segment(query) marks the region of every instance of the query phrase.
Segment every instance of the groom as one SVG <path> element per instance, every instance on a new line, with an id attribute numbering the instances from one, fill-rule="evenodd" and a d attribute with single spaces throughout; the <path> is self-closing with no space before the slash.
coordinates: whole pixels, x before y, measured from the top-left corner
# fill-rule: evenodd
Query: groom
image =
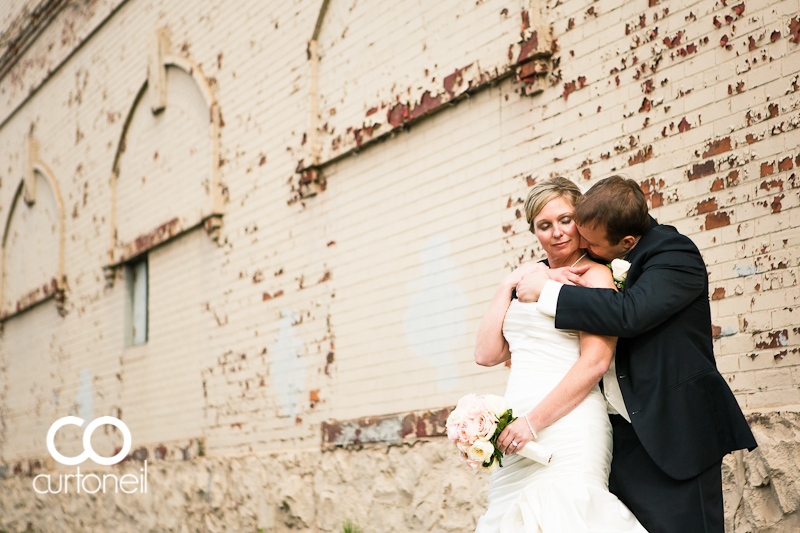
<path id="1" fill-rule="evenodd" d="M 637 183 L 614 175 L 595 184 L 577 203 L 573 217 L 588 253 L 603 264 L 622 258 L 631 264 L 621 291 L 588 288 L 578 275 L 582 269 L 539 270 L 524 277 L 516 291 L 522 302 L 538 301 L 537 310 L 555 317 L 556 328 L 619 337 L 614 365 L 603 381 L 610 408 L 613 430 L 613 452 L 609 488 L 636 516 L 649 533 L 724 533 L 721 473 L 721 459 L 730 451 L 758 446 L 730 388 L 716 368 L 713 350 L 707 274 L 703 259 L 693 242 L 670 226 L 658 224 L 649 214 L 645 197 Z"/>

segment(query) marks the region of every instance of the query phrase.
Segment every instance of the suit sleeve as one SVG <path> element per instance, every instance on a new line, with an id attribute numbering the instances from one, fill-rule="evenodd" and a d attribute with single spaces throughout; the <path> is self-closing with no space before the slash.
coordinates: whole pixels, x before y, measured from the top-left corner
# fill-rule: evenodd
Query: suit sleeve
<path id="1" fill-rule="evenodd" d="M 640 335 L 656 327 L 692 303 L 706 290 L 707 272 L 699 251 L 673 250 L 656 253 L 644 263 L 641 276 L 629 287 L 619 293 L 611 289 L 596 289 L 564 285 L 558 295 L 555 325 L 559 329 L 579 330 L 594 334 L 628 338 Z"/>

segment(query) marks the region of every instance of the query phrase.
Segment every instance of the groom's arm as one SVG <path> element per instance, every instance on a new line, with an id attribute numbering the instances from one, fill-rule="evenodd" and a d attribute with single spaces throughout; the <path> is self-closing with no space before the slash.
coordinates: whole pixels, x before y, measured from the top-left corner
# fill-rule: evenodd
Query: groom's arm
<path id="1" fill-rule="evenodd" d="M 706 288 L 706 269 L 700 254 L 681 250 L 658 253 L 647 261 L 640 276 L 632 286 L 619 293 L 609 289 L 595 289 L 548 282 L 541 294 L 537 307 L 541 312 L 555 316 L 555 326 L 559 329 L 568 329 L 584 331 L 595 334 L 622 337 L 635 337 L 657 326 L 691 304 Z"/>

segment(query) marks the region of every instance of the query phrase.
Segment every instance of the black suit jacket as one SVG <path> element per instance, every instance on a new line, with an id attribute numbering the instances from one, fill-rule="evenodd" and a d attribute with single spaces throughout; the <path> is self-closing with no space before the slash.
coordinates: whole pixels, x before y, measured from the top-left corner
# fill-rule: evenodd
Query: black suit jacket
<path id="1" fill-rule="evenodd" d="M 717 369 L 713 352 L 707 273 L 702 257 L 694 243 L 671 226 L 660 225 L 651 217 L 650 227 L 627 257 L 631 264 L 624 291 L 563 286 L 559 294 L 555 324 L 558 329 L 571 329 L 619 337 L 616 354 L 616 368 L 619 385 L 635 431 L 645 449 L 657 465 L 673 479 L 687 479 L 700 473 L 731 451 L 744 448 L 753 449 L 757 444 L 730 388 Z"/>

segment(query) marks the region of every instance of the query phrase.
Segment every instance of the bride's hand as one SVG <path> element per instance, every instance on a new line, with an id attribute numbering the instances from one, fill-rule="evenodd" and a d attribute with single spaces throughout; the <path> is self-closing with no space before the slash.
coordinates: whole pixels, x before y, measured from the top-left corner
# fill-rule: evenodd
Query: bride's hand
<path id="1" fill-rule="evenodd" d="M 532 436 L 530 430 L 523 417 L 518 418 L 504 429 L 498 437 L 497 442 L 497 448 L 506 455 L 512 454 L 521 449 L 532 440 Z M 513 443 L 518 444 L 515 447 Z"/>
<path id="2" fill-rule="evenodd" d="M 589 283 L 581 277 L 590 267 L 589 265 L 577 267 L 565 267 L 554 269 L 550 269 L 546 268 L 540 272 L 536 271 L 525 275 L 516 286 L 516 294 L 520 301 L 526 303 L 538 301 L 540 295 L 547 281 L 552 280 L 568 285 L 576 285 L 586 287 L 592 287 Z"/>
<path id="3" fill-rule="evenodd" d="M 589 283 L 581 277 L 591 267 L 588 265 L 577 267 L 565 267 L 554 269 L 549 269 L 548 274 L 550 279 L 564 284 L 581 286 L 586 287 L 592 287 Z"/>
<path id="4" fill-rule="evenodd" d="M 547 266 L 542 263 L 535 261 L 530 261 L 517 267 L 514 271 L 507 275 L 503 282 L 505 284 L 511 287 L 516 287 L 525 275 L 529 274 L 536 271 L 547 270 Z"/>

